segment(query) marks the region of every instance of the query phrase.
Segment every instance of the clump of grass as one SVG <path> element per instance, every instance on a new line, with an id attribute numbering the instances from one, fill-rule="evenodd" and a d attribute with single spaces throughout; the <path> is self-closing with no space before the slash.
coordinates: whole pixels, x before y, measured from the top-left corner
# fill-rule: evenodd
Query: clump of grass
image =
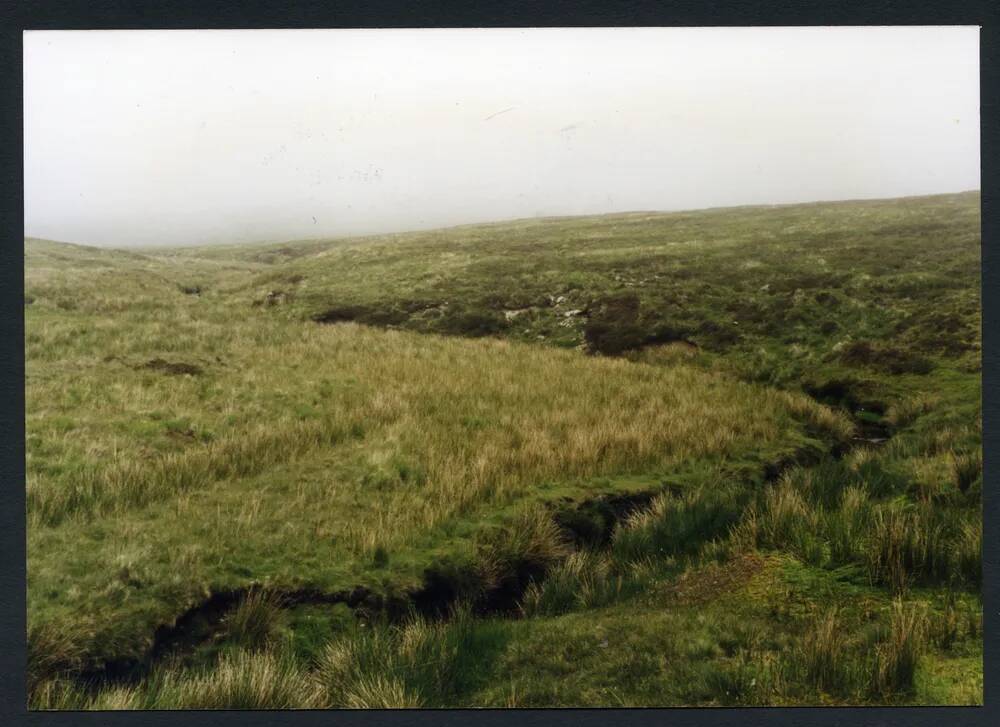
<path id="1" fill-rule="evenodd" d="M 946 600 L 943 612 L 930 622 L 928 634 L 929 640 L 939 648 L 946 650 L 951 649 L 954 644 L 964 636 L 968 622 L 969 610 L 962 608 L 953 591 L 949 590 L 946 596 Z"/>
<path id="2" fill-rule="evenodd" d="M 887 411 L 885 418 L 893 427 L 900 428 L 907 426 L 920 417 L 934 410 L 940 403 L 940 395 L 923 393 L 902 399 L 892 404 Z"/>
<path id="3" fill-rule="evenodd" d="M 59 678 L 49 678 L 33 683 L 29 682 L 28 697 L 28 709 L 33 710 L 59 710 L 77 710 L 84 709 L 89 697 L 82 687 L 75 681 Z"/>
<path id="4" fill-rule="evenodd" d="M 192 672 L 179 669 L 166 669 L 152 676 L 149 682 L 153 706 L 160 709 L 276 709 L 305 708 L 321 705 L 316 688 L 306 672 L 287 654 L 270 651 L 239 651 L 232 655 L 222 657 L 210 670 Z"/>
<path id="5" fill-rule="evenodd" d="M 900 600 L 893 602 L 891 619 L 887 636 L 876 645 L 874 652 L 870 691 L 876 696 L 884 698 L 899 694 L 908 694 L 914 692 L 915 678 L 920 659 L 926 647 L 927 633 L 927 617 L 924 609 L 916 604 L 906 607 Z"/>
<path id="6" fill-rule="evenodd" d="M 927 551 L 927 534 L 913 511 L 894 506 L 883 506 L 875 508 L 866 556 L 866 563 L 871 581 L 887 585 L 895 593 L 903 593 L 910 585 L 918 571 L 922 570 Z"/>
<path id="7" fill-rule="evenodd" d="M 81 646 L 71 633 L 52 622 L 45 622 L 37 624 L 29 624 L 27 639 L 27 652 L 26 681 L 30 701 L 35 701 L 34 692 L 44 688 L 46 695 L 37 698 L 44 703 L 56 698 L 65 685 L 52 679 L 62 675 L 72 674 L 83 665 L 84 654 Z"/>
<path id="8" fill-rule="evenodd" d="M 256 587 L 249 590 L 242 600 L 223 620 L 227 637 L 240 646 L 251 649 L 263 649 L 272 643 L 281 618 L 283 602 L 279 593 L 263 588 Z"/>
<path id="9" fill-rule="evenodd" d="M 951 455 L 951 463 L 954 484 L 963 494 L 969 491 L 982 475 L 982 451 L 978 449 L 972 452 Z"/>
<path id="10" fill-rule="evenodd" d="M 318 660 L 314 678 L 323 692 L 326 703 L 333 707 L 360 708 L 397 708 L 421 706 L 420 697 L 407 688 L 398 674 L 401 664 L 390 633 L 380 629 L 374 629 L 366 633 L 333 642 L 324 649 Z"/>
<path id="11" fill-rule="evenodd" d="M 519 568 L 527 567 L 542 572 L 569 555 L 572 549 L 565 536 L 549 513 L 541 508 L 528 508 L 520 510 L 509 525 L 491 531 L 480 537 L 477 547 L 476 569 L 485 588 L 495 587 L 505 580 L 516 575 Z"/>
<path id="12" fill-rule="evenodd" d="M 844 490 L 839 507 L 824 514 L 822 528 L 829 543 L 832 562 L 843 564 L 860 560 L 864 553 L 864 539 L 870 517 L 871 504 L 868 494 L 863 487 L 851 486 Z"/>
<path id="13" fill-rule="evenodd" d="M 746 498 L 741 489 L 733 485 L 719 483 L 713 487 L 706 486 L 677 495 L 667 492 L 656 497 L 648 509 L 635 513 L 614 532 L 611 551 L 613 559 L 621 565 L 651 557 L 662 558 L 694 554 L 713 539 L 727 532 L 738 520 Z"/>
<path id="14" fill-rule="evenodd" d="M 981 519 L 967 520 L 960 525 L 958 534 L 953 543 L 953 550 L 952 567 L 955 578 L 976 588 L 980 588 L 982 581 L 982 541 L 983 525 Z"/>
<path id="15" fill-rule="evenodd" d="M 419 708 L 423 706 L 419 698 L 407 689 L 405 685 L 397 679 L 378 674 L 369 674 L 355 681 L 345 696 L 342 706 L 349 709 L 398 709 Z"/>
<path id="16" fill-rule="evenodd" d="M 797 489 L 791 476 L 786 473 L 776 485 L 766 490 L 764 494 L 760 525 L 760 533 L 765 544 L 778 546 L 798 542 L 805 533 L 812 533 L 816 531 L 817 522 L 814 511 L 806 501 L 801 492 Z"/>
<path id="17" fill-rule="evenodd" d="M 842 412 L 827 406 L 817 406 L 815 401 L 805 394 L 778 390 L 774 394 L 781 397 L 788 407 L 792 416 L 805 422 L 808 431 L 825 439 L 831 444 L 841 444 L 848 441 L 855 432 L 855 424 Z"/>
<path id="18" fill-rule="evenodd" d="M 981 528 L 966 518 L 965 514 L 952 508 L 940 509 L 929 506 L 909 506 L 896 503 L 888 503 L 874 508 L 865 556 L 866 564 L 871 580 L 888 586 L 893 593 L 899 594 L 915 583 L 957 583 L 978 584 L 981 577 Z"/>
<path id="19" fill-rule="evenodd" d="M 794 669 L 802 680 L 819 690 L 831 693 L 846 694 L 853 686 L 849 658 L 843 632 L 844 627 L 840 620 L 837 608 L 833 607 L 816 618 L 803 636 L 793 656 Z"/>
<path id="20" fill-rule="evenodd" d="M 740 527 L 753 534 L 738 536 L 746 540 L 753 537 L 757 545 L 778 549 L 788 548 L 806 562 L 822 566 L 830 557 L 830 547 L 821 537 L 821 509 L 810 504 L 796 485 L 793 473 L 786 473 L 775 485 L 765 490 L 761 503 L 750 508 Z"/>
<path id="21" fill-rule="evenodd" d="M 521 606 L 522 611 L 526 616 L 559 614 L 580 608 L 590 608 L 610 603 L 622 591 L 622 578 L 613 574 L 611 561 L 605 556 L 586 549 L 574 553 L 549 571 L 544 581 L 530 584 L 524 595 Z"/>
<path id="22" fill-rule="evenodd" d="M 55 680 L 44 683 L 31 697 L 32 709 L 112 710 L 159 709 L 288 709 L 315 708 L 324 706 L 323 695 L 305 670 L 294 661 L 289 653 L 270 651 L 241 651 L 221 656 L 211 667 L 194 669 L 183 667 L 174 662 L 163 663 L 138 685 L 106 686 L 90 692 L 77 685 Z"/>
<path id="23" fill-rule="evenodd" d="M 475 682 L 489 656 L 503 639 L 502 631 L 492 624 L 476 621 L 466 604 L 454 608 L 449 621 L 433 623 L 418 618 L 400 626 L 373 624 L 371 628 L 329 643 L 318 657 L 313 677 L 326 705 L 333 707 L 364 708 L 399 708 L 429 706 L 454 706 L 453 699 Z"/>
<path id="24" fill-rule="evenodd" d="M 100 711 L 130 711 L 141 709 L 146 706 L 146 696 L 141 687 L 135 686 L 116 686 L 104 689 L 92 696 L 79 708 L 87 710 Z"/>

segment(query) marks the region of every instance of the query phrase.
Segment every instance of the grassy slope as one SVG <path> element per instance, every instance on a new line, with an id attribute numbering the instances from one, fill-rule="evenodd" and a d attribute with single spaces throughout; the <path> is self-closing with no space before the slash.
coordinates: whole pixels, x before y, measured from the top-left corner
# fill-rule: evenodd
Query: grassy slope
<path id="1" fill-rule="evenodd" d="M 161 251 L 153 256 L 26 241 L 29 538 L 29 618 L 37 637 L 91 660 L 140 654 L 154 631 L 211 590 L 257 582 L 334 589 L 363 584 L 388 592 L 415 585 L 424 568 L 445 558 L 473 560 L 474 534 L 530 502 L 650 486 L 665 479 L 702 489 L 759 474 L 761 465 L 844 435 L 844 421 L 800 395 L 765 387 L 807 388 L 854 408 L 884 409 L 903 432 L 889 448 L 835 477 L 885 480 L 904 497 L 965 515 L 967 495 L 951 496 L 957 456 L 978 448 L 978 194 L 925 199 L 509 223 L 367 240 Z M 662 563 L 601 609 L 473 624 L 478 679 L 437 695 L 425 683 L 422 702 L 447 704 L 628 704 L 815 701 L 815 692 L 771 686 L 769 693 L 732 687 L 757 641 L 743 634 L 732 647 L 735 613 L 757 623 L 775 655 L 806 628 L 810 617 L 776 618 L 763 599 L 709 599 L 710 607 L 662 609 L 644 594 L 674 582 L 684 564 Z M 974 636 L 926 661 L 916 701 L 967 701 L 981 677 Z M 565 652 L 596 627 L 670 639 L 677 664 L 647 663 L 611 640 L 584 655 Z M 815 580 L 840 564 L 820 544 L 754 538 L 765 551 L 776 547 Z M 275 628 L 292 633 L 301 659 L 331 635 L 328 616 L 291 613 Z M 335 308 L 341 318 L 424 333 L 494 334 L 510 343 L 311 323 L 309 317 Z M 623 330 L 629 361 L 557 349 L 604 343 Z M 570 665 L 589 690 L 565 694 L 561 676 Z M 683 676 L 704 639 L 707 674 Z M 699 345 L 641 347 L 634 333 Z M 891 593 L 857 576 L 885 613 Z M 813 603 L 825 601 L 822 589 L 800 578 L 797 588 Z M 195 376 L 170 373 L 175 364 L 196 365 Z M 789 568 L 762 570 L 783 579 Z M 940 588 L 928 598 L 942 610 Z M 833 699 L 871 698 L 857 691 Z"/>

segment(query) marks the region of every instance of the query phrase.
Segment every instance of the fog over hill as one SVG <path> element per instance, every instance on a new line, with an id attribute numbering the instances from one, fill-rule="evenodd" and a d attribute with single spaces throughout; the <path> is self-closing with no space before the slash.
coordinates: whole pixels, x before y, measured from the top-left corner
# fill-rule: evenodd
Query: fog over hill
<path id="1" fill-rule="evenodd" d="M 33 31 L 25 34 L 25 234 L 95 245 L 168 245 L 308 238 L 422 229 L 510 218 L 919 195 L 979 188 L 979 111 L 978 28 L 889 28 L 405 30 L 365 31 Z"/>

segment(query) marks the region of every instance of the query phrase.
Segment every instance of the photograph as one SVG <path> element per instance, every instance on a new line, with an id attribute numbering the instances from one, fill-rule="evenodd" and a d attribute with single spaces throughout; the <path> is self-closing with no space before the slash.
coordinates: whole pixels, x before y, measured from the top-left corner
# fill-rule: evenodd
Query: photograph
<path id="1" fill-rule="evenodd" d="M 722 707 L 977 706 L 984 705 L 980 26 L 971 25 L 636 27 L 24 30 L 23 37 L 23 286 L 26 709 L 36 711 L 497 709 Z"/>

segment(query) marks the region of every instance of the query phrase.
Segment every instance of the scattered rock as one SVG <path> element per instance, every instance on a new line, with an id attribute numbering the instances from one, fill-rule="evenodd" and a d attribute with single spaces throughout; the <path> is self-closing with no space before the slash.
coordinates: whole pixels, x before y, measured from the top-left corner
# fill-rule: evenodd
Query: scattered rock
<path id="1" fill-rule="evenodd" d="M 531 308 L 520 308 L 522 309 L 504 310 L 504 316 L 505 320 L 510 321 L 515 319 L 520 316 L 525 314 L 531 311 Z"/>
<path id="2" fill-rule="evenodd" d="M 201 286 L 195 285 L 180 285 L 179 287 L 181 292 L 187 295 L 199 295 L 202 291 Z"/>

